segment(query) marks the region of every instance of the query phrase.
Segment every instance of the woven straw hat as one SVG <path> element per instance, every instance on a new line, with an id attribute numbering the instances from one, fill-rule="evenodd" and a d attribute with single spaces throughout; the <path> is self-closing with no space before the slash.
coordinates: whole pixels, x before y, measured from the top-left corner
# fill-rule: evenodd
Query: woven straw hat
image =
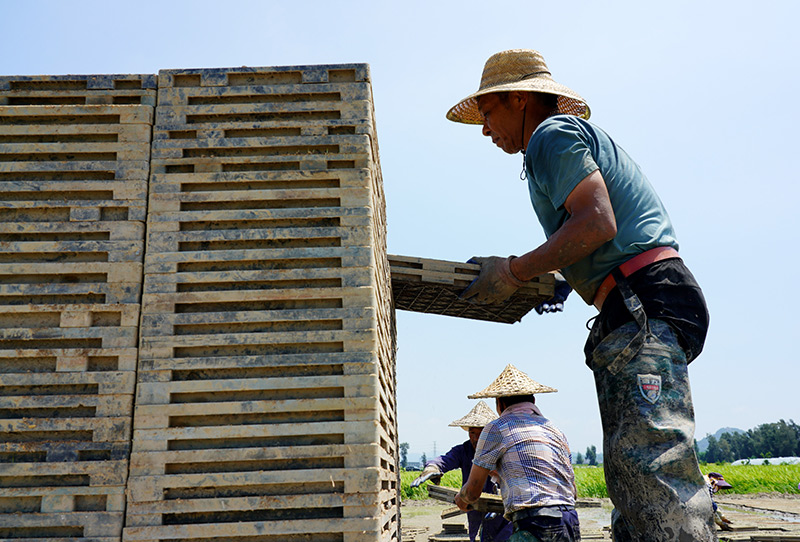
<path id="1" fill-rule="evenodd" d="M 484 398 L 508 397 L 512 396 L 556 392 L 559 390 L 546 386 L 535 381 L 526 374 L 510 364 L 509 364 L 497 378 L 488 387 L 481 391 L 467 397 L 471 399 Z"/>
<path id="2" fill-rule="evenodd" d="M 468 430 L 472 427 L 483 427 L 491 421 L 497 418 L 496 413 L 483 401 L 479 401 L 471 410 L 470 412 L 463 417 L 450 423 L 449 426 L 456 427 L 461 427 L 466 430 Z"/>
<path id="3" fill-rule="evenodd" d="M 532 91 L 558 95 L 558 112 L 577 116 L 586 119 L 590 116 L 589 106 L 581 96 L 567 87 L 554 81 L 542 55 L 535 50 L 523 49 L 515 49 L 498 53 L 490 57 L 485 64 L 478 91 L 465 98 L 449 110 L 446 116 L 451 121 L 469 124 L 483 124 L 483 118 L 478 109 L 477 98 L 482 95 L 491 93 L 517 91 Z"/>

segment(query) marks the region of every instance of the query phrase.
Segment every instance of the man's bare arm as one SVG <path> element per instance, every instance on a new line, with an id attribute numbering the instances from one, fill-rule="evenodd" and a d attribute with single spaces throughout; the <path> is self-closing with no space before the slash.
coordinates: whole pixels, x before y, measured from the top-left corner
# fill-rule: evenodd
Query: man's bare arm
<path id="1" fill-rule="evenodd" d="M 490 470 L 473 464 L 467 481 L 463 486 L 455 498 L 455 504 L 462 510 L 467 511 L 469 504 L 476 502 L 480 497 L 483 488 L 490 473 Z"/>
<path id="2" fill-rule="evenodd" d="M 539 247 L 511 261 L 510 265 L 512 273 L 520 280 L 526 281 L 547 272 L 555 271 L 572 264 L 589 255 L 602 245 L 615 237 L 617 232 L 615 216 L 604 180 L 599 170 L 595 170 L 581 181 L 572 191 L 565 202 L 565 208 L 570 215 L 564 224 Z"/>

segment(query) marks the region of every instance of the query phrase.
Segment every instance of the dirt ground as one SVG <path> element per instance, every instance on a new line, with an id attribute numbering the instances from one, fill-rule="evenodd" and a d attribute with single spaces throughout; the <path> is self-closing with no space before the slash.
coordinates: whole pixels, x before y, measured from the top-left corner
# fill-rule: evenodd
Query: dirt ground
<path id="1" fill-rule="evenodd" d="M 772 536 L 774 540 L 800 540 L 800 495 L 758 494 L 754 495 L 718 495 L 717 500 L 723 512 L 733 523 L 734 530 L 730 532 L 719 532 L 720 540 L 739 541 L 750 541 L 753 536 Z M 454 506 L 440 501 L 429 499 L 420 501 L 404 501 L 401 505 L 402 542 L 412 542 L 467 541 L 466 530 L 466 516 L 460 515 L 442 520 L 441 512 Z M 592 506 L 577 506 L 583 540 L 610 540 L 609 529 L 612 505 L 609 499 L 585 499 L 585 503 Z M 463 535 L 458 535 L 453 532 L 458 524 L 464 525 Z M 443 523 L 451 524 L 446 535 Z"/>

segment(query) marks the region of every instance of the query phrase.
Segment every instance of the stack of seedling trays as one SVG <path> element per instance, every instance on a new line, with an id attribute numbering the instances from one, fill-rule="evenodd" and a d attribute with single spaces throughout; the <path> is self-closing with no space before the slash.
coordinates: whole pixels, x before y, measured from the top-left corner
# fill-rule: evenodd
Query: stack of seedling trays
<path id="1" fill-rule="evenodd" d="M 371 542 L 398 539 L 398 501 L 393 314 L 389 273 L 385 250 L 385 218 L 368 71 L 365 65 L 162 71 L 159 75 L 159 94 L 153 145 L 139 368 L 125 540 Z"/>
<path id="2" fill-rule="evenodd" d="M 480 305 L 464 300 L 460 296 L 480 274 L 480 264 L 464 263 L 405 256 L 389 255 L 395 309 L 504 323 L 514 323 L 520 321 L 528 312 L 541 303 L 553 297 L 555 280 L 554 274 L 545 274 L 535 278 L 524 285 L 508 299 L 499 303 L 487 305 Z"/>
<path id="3" fill-rule="evenodd" d="M 117 76 L 54 76 L 0 77 L 0 399 L 0 539 L 119 541 L 123 527 L 134 390 L 151 128 L 156 91 L 154 76 L 121 75 Z"/>

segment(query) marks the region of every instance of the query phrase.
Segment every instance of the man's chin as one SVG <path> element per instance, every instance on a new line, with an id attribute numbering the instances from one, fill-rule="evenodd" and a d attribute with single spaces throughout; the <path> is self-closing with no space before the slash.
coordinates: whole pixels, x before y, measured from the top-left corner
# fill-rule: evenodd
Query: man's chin
<path id="1" fill-rule="evenodd" d="M 495 144 L 498 148 L 504 152 L 511 154 L 504 144 L 501 142 L 496 142 Z"/>

